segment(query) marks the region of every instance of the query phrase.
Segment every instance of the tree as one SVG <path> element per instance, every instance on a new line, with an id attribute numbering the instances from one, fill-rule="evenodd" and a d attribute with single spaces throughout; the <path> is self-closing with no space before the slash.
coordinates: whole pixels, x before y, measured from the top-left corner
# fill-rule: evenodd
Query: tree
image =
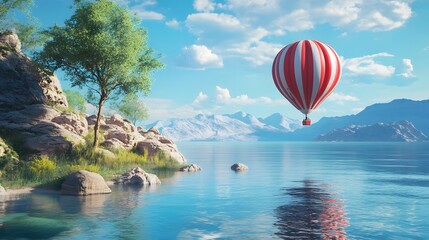
<path id="1" fill-rule="evenodd" d="M 110 0 L 98 0 L 94 1 L 75 1 L 76 5 L 75 13 L 66 21 L 64 27 L 54 26 L 46 32 L 52 39 L 45 44 L 44 48 L 36 57 L 41 64 L 52 71 L 62 68 L 68 76 L 73 86 L 86 87 L 90 95 L 96 98 L 98 109 L 96 123 L 94 127 L 94 137 L 93 146 L 97 148 L 101 113 L 104 105 L 112 96 L 120 97 L 126 95 L 141 92 L 148 94 L 151 82 L 149 76 L 150 71 L 163 66 L 158 57 L 152 57 L 153 50 L 147 46 L 147 33 L 145 29 L 139 26 L 139 22 L 128 11 Z"/>
<path id="2" fill-rule="evenodd" d="M 78 91 L 74 91 L 69 89 L 64 91 L 65 95 L 66 95 L 69 106 L 71 108 L 75 111 L 86 112 L 86 103 L 85 99 L 82 94 L 81 95 Z"/>
<path id="3" fill-rule="evenodd" d="M 123 98 L 123 101 L 121 101 L 115 105 L 115 108 L 135 125 L 137 121 L 142 121 L 146 119 L 149 115 L 144 103 L 141 99 L 139 99 L 137 95 L 131 94 Z"/>

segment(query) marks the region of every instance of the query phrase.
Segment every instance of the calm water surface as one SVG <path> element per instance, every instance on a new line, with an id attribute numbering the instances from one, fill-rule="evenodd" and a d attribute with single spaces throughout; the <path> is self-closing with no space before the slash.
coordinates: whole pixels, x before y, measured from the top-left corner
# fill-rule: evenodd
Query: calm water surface
<path id="1" fill-rule="evenodd" d="M 196 173 L 175 173 L 162 179 L 162 185 L 148 188 L 112 187 L 112 194 L 83 197 L 63 196 L 52 194 L 41 194 L 21 195 L 11 199 L 0 198 L 0 239 L 402 239 L 429 239 L 429 143 L 229 143 L 180 143 L 179 148 L 189 161 L 202 166 L 203 171 Z M 235 173 L 229 169 L 234 162 L 243 162 L 251 168 L 247 172 Z"/>

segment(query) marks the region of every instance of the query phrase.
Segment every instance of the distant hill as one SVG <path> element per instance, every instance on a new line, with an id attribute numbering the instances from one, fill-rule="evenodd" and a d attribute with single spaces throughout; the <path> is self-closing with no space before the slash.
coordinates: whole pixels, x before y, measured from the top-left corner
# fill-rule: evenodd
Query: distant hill
<path id="1" fill-rule="evenodd" d="M 399 99 L 386 103 L 380 103 L 369 106 L 359 113 L 355 115 L 344 116 L 340 117 L 327 117 L 322 119 L 309 127 L 302 128 L 290 133 L 284 135 L 282 140 L 289 141 L 306 141 L 315 140 L 319 135 L 327 133 L 335 129 L 355 125 L 370 125 L 378 123 L 388 123 L 402 121 L 406 120 L 411 122 L 415 127 L 427 136 L 429 136 L 429 125 L 427 122 L 429 118 L 429 100 L 418 101 L 406 99 Z"/>
<path id="2" fill-rule="evenodd" d="M 277 113 L 265 118 L 258 119 L 250 114 L 242 112 L 238 112 L 233 114 L 219 115 L 209 115 L 199 114 L 192 118 L 182 119 L 172 119 L 165 121 L 158 121 L 146 126 L 147 128 L 156 127 L 164 135 L 171 138 L 176 141 L 227 141 L 231 140 L 246 141 L 255 141 L 274 140 L 281 137 L 285 133 L 293 131 L 301 127 L 300 121 L 288 118 L 285 116 Z"/>
<path id="3" fill-rule="evenodd" d="M 266 118 L 257 118 L 245 112 L 238 112 L 233 114 L 219 115 L 209 115 L 199 114 L 192 118 L 182 119 L 172 119 L 165 121 L 158 121 L 146 126 L 148 128 L 155 126 L 159 129 L 161 133 L 177 141 L 225 141 L 229 140 L 248 141 L 312 141 L 317 139 L 320 135 L 328 133 L 336 129 L 347 128 L 353 125 L 358 126 L 368 126 L 380 123 L 389 124 L 395 122 L 408 121 L 420 132 L 429 137 L 429 124 L 426 123 L 429 119 L 429 100 L 416 101 L 405 99 L 398 99 L 387 103 L 380 103 L 369 106 L 359 113 L 355 115 L 344 116 L 340 117 L 326 117 L 308 127 L 302 127 L 301 121 L 289 118 L 279 113 L 275 113 Z"/>
<path id="4" fill-rule="evenodd" d="M 326 134 L 320 135 L 317 139 L 317 141 L 383 141 L 406 142 L 428 141 L 427 136 L 420 131 L 416 129 L 412 123 L 408 121 L 399 121 L 401 122 L 387 123 L 377 123 L 372 125 L 368 125 L 358 126 L 354 125 L 347 127 L 336 129 Z"/>

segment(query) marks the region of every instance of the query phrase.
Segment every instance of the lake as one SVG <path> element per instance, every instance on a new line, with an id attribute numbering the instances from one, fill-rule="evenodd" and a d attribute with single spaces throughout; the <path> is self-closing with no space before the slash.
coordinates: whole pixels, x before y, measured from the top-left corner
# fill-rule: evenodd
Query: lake
<path id="1" fill-rule="evenodd" d="M 0 239 L 189 239 L 414 239 L 429 239 L 429 143 L 329 143 L 307 142 L 296 143 L 240 142 L 191 142 L 177 144 L 190 163 L 196 163 L 204 169 L 200 172 L 163 174 L 161 186 L 143 188 L 116 186 L 112 187 L 112 194 L 83 197 L 65 196 L 54 194 L 30 194 L 17 196 L 13 199 L 0 199 Z M 249 171 L 235 173 L 229 169 L 234 162 L 242 162 L 249 166 Z"/>

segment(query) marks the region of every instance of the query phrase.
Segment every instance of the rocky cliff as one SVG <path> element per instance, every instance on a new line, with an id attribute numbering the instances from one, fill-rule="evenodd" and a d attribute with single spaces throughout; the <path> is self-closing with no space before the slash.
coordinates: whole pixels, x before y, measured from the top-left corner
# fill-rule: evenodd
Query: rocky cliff
<path id="1" fill-rule="evenodd" d="M 61 88 L 59 80 L 54 76 L 49 76 L 40 71 L 31 60 L 21 52 L 21 44 L 16 34 L 0 34 L 0 138 L 4 139 L 22 154 L 29 156 L 38 155 L 54 155 L 65 154 L 75 144 L 85 142 L 84 137 L 95 123 L 95 116 L 86 117 L 81 114 L 65 111 L 68 106 L 66 98 Z M 149 156 L 163 152 L 165 156 L 179 163 L 186 163 L 185 157 L 179 152 L 173 141 L 163 136 L 155 128 L 148 131 L 140 131 L 128 121 L 118 115 L 114 115 L 101 121 L 101 129 L 104 133 L 104 141 L 101 145 L 110 148 L 122 148 L 135 151 Z"/>
<path id="2" fill-rule="evenodd" d="M 73 144 L 85 141 L 81 138 L 87 133 L 87 123 L 85 118 L 77 114 L 71 113 L 65 113 L 60 110 L 68 106 L 66 98 L 62 91 L 59 80 L 53 76 L 48 76 L 38 69 L 32 61 L 25 55 L 21 51 L 21 44 L 16 34 L 11 33 L 0 35 L 0 136 L 10 141 L 26 155 L 57 154 L 65 153 Z"/>

